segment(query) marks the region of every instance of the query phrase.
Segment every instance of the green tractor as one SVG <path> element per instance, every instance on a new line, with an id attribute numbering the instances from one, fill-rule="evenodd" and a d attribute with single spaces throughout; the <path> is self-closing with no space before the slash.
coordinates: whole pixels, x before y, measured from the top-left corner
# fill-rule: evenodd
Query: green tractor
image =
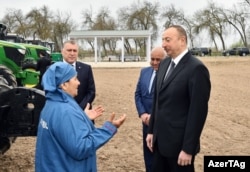
<path id="1" fill-rule="evenodd" d="M 50 48 L 46 47 L 47 46 L 42 46 L 42 44 L 33 44 L 33 42 L 38 43 L 37 42 L 37 40 L 36 40 L 32 42 L 27 40 L 26 40 L 22 37 L 17 34 L 11 33 L 7 33 L 7 34 L 4 38 L 5 41 L 10 42 L 17 43 L 25 47 L 26 49 L 25 57 L 22 68 L 24 69 L 28 69 L 27 68 L 35 70 L 36 68 L 37 61 L 39 58 L 39 56 L 40 52 L 44 52 L 42 53 L 46 55 L 46 56 L 50 57 L 50 52 L 51 54 Z"/>
<path id="2" fill-rule="evenodd" d="M 26 136 L 36 136 L 38 122 L 39 120 L 40 112 L 44 106 L 45 100 L 44 92 L 35 88 L 29 88 L 35 86 L 39 80 L 39 73 L 33 69 L 27 67 L 27 58 L 29 57 L 27 51 L 29 46 L 11 42 L 4 41 L 4 37 L 6 34 L 6 26 L 1 24 L 0 25 L 0 46 L 0 154 L 4 154 L 11 146 L 17 137 Z"/>
<path id="3" fill-rule="evenodd" d="M 14 43 L 3 41 L 0 40 L 0 65 L 5 67 L 11 70 L 11 71 L 14 75 L 17 81 L 18 86 L 34 87 L 38 82 L 39 80 L 39 72 L 35 71 L 34 59 L 28 60 L 25 56 L 26 52 L 26 48 L 22 45 Z"/>
<path id="4" fill-rule="evenodd" d="M 29 40 L 27 39 L 23 41 L 27 42 L 26 43 L 35 45 L 39 45 L 45 47 L 47 47 L 50 51 L 50 55 L 52 63 L 53 62 L 62 61 L 63 58 L 61 53 L 59 52 L 55 52 L 54 49 L 54 42 L 44 41 L 38 40 L 40 39 L 34 40 Z"/>
<path id="5" fill-rule="evenodd" d="M 26 49 L 25 57 L 22 67 L 24 69 L 31 69 L 36 70 L 37 61 L 40 57 L 39 56 L 40 52 L 44 52 L 42 53 L 49 57 L 50 57 L 50 49 L 46 47 L 38 45 L 23 43 L 19 43 L 19 45 L 21 45 L 25 47 Z"/>

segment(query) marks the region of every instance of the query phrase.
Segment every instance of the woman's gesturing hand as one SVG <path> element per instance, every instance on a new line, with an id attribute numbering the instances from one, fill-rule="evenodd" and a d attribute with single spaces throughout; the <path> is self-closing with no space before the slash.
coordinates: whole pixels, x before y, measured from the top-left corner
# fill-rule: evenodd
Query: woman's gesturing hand
<path id="1" fill-rule="evenodd" d="M 112 113 L 110 116 L 110 117 L 109 121 L 118 128 L 123 124 L 126 118 L 126 114 L 121 115 L 118 119 L 115 119 L 115 113 Z"/>

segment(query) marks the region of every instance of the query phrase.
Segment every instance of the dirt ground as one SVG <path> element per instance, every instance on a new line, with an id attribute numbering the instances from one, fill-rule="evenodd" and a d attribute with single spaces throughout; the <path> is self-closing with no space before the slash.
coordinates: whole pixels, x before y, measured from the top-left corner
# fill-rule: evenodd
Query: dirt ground
<path id="1" fill-rule="evenodd" d="M 214 58 L 200 58 L 207 66 L 210 72 L 212 87 L 211 96 L 209 104 L 209 112 L 205 127 L 201 137 L 201 150 L 196 159 L 195 164 L 197 172 L 203 172 L 203 159 L 204 155 L 250 155 L 250 57 L 238 58 L 226 58 L 222 57 Z M 98 172 L 144 172 L 144 167 L 142 151 L 142 140 L 141 123 L 137 115 L 134 100 L 134 93 L 140 70 L 140 68 L 93 68 L 96 85 L 97 93 L 94 105 L 103 105 L 106 111 L 103 116 L 96 120 L 96 127 L 100 126 L 108 117 L 110 113 L 114 112 L 118 114 L 126 113 L 128 117 L 126 121 L 112 140 L 98 150 Z M 34 172 L 34 154 L 36 137 L 19 137 L 13 145 L 10 150 L 0 157 L 0 172 Z"/>

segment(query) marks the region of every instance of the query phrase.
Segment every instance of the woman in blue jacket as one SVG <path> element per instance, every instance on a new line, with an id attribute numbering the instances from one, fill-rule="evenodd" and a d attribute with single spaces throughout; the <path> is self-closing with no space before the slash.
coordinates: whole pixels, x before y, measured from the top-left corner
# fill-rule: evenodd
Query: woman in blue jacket
<path id="1" fill-rule="evenodd" d="M 105 122 L 102 127 L 96 128 L 91 121 L 91 116 L 93 118 L 97 117 L 99 112 L 95 110 L 86 110 L 86 114 L 73 98 L 77 95 L 77 89 L 80 83 L 77 78 L 77 73 L 69 64 L 61 62 L 56 62 L 48 68 L 43 77 L 42 82 L 45 91 L 46 101 L 45 105 L 41 113 L 38 128 L 35 161 L 35 172 L 49 172 L 53 171 L 68 172 L 97 172 L 96 157 L 96 151 L 111 139 L 125 120 L 126 116 L 125 114 L 118 119 L 114 120 L 114 114 L 111 115 L 109 121 Z"/>

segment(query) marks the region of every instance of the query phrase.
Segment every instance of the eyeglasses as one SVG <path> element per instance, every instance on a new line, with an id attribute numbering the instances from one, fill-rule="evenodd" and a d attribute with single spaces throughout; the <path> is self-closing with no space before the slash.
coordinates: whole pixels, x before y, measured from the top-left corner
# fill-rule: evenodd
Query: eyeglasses
<path id="1" fill-rule="evenodd" d="M 155 61 L 159 62 L 161 60 L 158 58 L 151 58 L 151 61 Z"/>

